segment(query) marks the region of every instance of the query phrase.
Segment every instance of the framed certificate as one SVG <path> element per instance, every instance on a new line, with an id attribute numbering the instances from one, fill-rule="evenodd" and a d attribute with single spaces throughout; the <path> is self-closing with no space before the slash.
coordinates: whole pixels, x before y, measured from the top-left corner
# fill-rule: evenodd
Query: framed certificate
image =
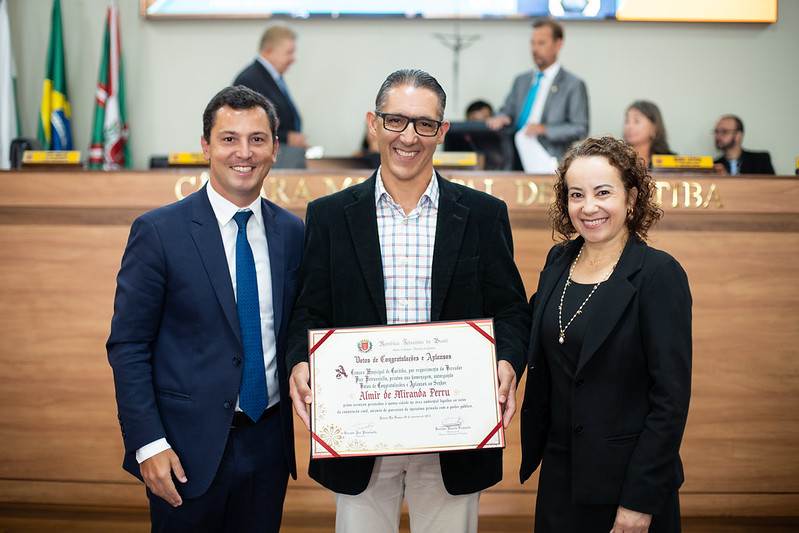
<path id="1" fill-rule="evenodd" d="M 503 447 L 505 443 L 501 406 L 499 402 L 493 321 L 488 319 L 466 321 L 318 330 L 309 330 L 311 386 L 314 400 L 311 406 L 311 455 L 316 459 L 336 457 L 402 454 Z"/>

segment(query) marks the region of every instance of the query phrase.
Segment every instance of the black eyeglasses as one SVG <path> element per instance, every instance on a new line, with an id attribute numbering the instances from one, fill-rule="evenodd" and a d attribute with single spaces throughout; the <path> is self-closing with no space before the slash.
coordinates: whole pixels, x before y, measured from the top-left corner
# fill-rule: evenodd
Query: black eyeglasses
<path id="1" fill-rule="evenodd" d="M 738 129 L 716 129 L 712 132 L 716 135 L 720 135 L 724 136 L 739 131 Z"/>
<path id="2" fill-rule="evenodd" d="M 383 127 L 387 130 L 393 132 L 403 132 L 407 127 L 409 123 L 413 123 L 414 129 L 419 136 L 432 137 L 437 134 L 443 122 L 427 118 L 411 118 L 403 115 L 386 113 L 375 111 L 376 115 L 382 118 L 383 122 Z"/>

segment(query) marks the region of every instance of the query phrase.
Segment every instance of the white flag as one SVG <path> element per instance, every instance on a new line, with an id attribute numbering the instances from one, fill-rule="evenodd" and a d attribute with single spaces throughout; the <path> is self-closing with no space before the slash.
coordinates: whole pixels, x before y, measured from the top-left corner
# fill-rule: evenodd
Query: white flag
<path id="1" fill-rule="evenodd" d="M 10 29 L 6 0 L 0 0 L 0 169 L 10 169 L 10 147 L 12 140 L 20 136 L 16 102 L 16 68 L 12 51 Z"/>

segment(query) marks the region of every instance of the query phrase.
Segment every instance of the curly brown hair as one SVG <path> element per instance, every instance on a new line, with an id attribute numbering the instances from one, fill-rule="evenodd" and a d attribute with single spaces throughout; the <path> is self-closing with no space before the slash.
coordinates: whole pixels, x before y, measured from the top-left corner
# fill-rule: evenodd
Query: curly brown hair
<path id="1" fill-rule="evenodd" d="M 568 211 L 568 194 L 566 182 L 566 175 L 572 163 L 577 159 L 583 157 L 604 157 L 612 167 L 618 170 L 626 191 L 637 189 L 638 193 L 631 211 L 626 222 L 629 232 L 646 241 L 648 231 L 663 215 L 663 211 L 655 201 L 655 183 L 644 162 L 637 154 L 635 150 L 625 142 L 610 136 L 588 138 L 573 147 L 568 151 L 556 172 L 557 178 L 554 187 L 554 200 L 550 206 L 549 217 L 554 241 L 556 233 L 561 234 L 563 244 L 577 233 L 571 221 Z"/>

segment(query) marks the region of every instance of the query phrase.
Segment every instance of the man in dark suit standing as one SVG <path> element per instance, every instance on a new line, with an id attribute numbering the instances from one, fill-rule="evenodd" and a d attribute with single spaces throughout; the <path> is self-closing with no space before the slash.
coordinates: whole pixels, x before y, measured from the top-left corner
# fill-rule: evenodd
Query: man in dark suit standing
<path id="1" fill-rule="evenodd" d="M 305 135 L 301 133 L 301 118 L 289 93 L 283 77 L 295 60 L 296 42 L 296 33 L 291 29 L 282 25 L 274 25 L 266 29 L 262 36 L 258 55 L 252 64 L 245 68 L 234 80 L 233 85 L 244 85 L 265 96 L 277 106 L 279 120 L 278 135 L 280 142 L 286 146 L 304 148 L 308 147 Z"/>
<path id="2" fill-rule="evenodd" d="M 536 68 L 518 75 L 503 105 L 495 116 L 486 121 L 487 126 L 495 130 L 503 130 L 513 134 L 522 129 L 527 137 L 535 137 L 550 156 L 561 159 L 569 146 L 574 142 L 587 136 L 589 128 L 589 108 L 587 90 L 583 81 L 561 67 L 558 57 L 564 38 L 563 28 L 560 23 L 550 19 L 541 19 L 534 22 L 531 42 L 532 56 Z"/>
<path id="3" fill-rule="evenodd" d="M 722 157 L 714 161 L 715 167 L 718 173 L 734 175 L 743 174 L 775 174 L 769 152 L 754 152 L 742 150 L 742 141 L 744 133 L 744 129 L 741 119 L 734 115 L 726 115 L 721 118 L 716 125 L 714 132 L 716 148 L 725 152 Z"/>
<path id="4" fill-rule="evenodd" d="M 296 478 L 291 410 L 285 362 L 286 327 L 295 298 L 302 253 L 303 224 L 299 218 L 261 197 L 262 183 L 275 159 L 277 118 L 274 106 L 263 96 L 244 87 L 229 87 L 216 94 L 203 114 L 202 150 L 209 163 L 210 182 L 201 190 L 180 201 L 142 215 L 134 221 L 118 275 L 113 318 L 106 351 L 114 374 L 119 419 L 125 448 L 123 468 L 146 483 L 153 531 L 174 532 L 260 531 L 278 532 L 289 473 Z"/>
<path id="5" fill-rule="evenodd" d="M 524 369 L 530 317 L 523 284 L 513 259 L 512 238 L 506 204 L 491 196 L 444 180 L 433 168 L 433 154 L 450 127 L 443 119 L 447 96 L 433 76 L 418 70 L 401 70 L 390 74 L 379 90 L 374 111 L 367 112 L 367 127 L 376 137 L 382 165 L 367 181 L 310 203 L 306 213 L 305 258 L 297 301 L 291 320 L 287 358 L 294 409 L 310 430 L 310 420 L 306 404 L 310 402 L 308 329 L 410 323 L 490 317 L 495 321 L 500 402 L 504 405 L 503 423 L 507 426 L 516 409 L 515 389 Z M 404 497 L 408 503 L 413 533 L 476 532 L 479 493 L 502 478 L 502 450 L 494 449 L 426 454 L 310 460 L 309 476 L 334 492 L 337 504 L 336 531 L 340 533 L 396 533 Z"/>

